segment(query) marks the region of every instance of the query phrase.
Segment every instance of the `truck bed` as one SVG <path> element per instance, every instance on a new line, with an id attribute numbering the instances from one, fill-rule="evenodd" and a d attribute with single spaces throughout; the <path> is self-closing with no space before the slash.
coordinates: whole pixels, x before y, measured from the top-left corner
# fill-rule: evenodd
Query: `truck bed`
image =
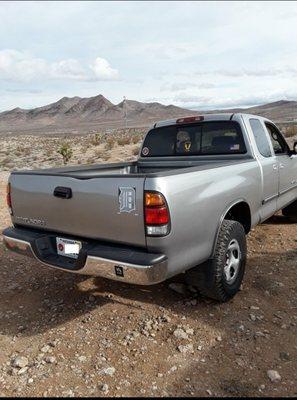
<path id="1" fill-rule="evenodd" d="M 77 166 L 29 171 L 17 171 L 12 173 L 10 179 L 13 215 L 12 220 L 15 226 L 36 228 L 57 233 L 82 237 L 98 240 L 137 246 L 147 249 L 147 240 L 144 221 L 144 191 L 147 180 L 151 177 L 172 177 L 176 175 L 215 169 L 229 165 L 249 162 L 249 159 L 218 159 L 189 160 L 143 161 L 109 164 Z M 127 209 L 121 207 L 121 198 L 128 192 L 132 193 L 132 207 Z M 63 191 L 70 192 L 70 197 L 64 196 Z"/>
<path id="2" fill-rule="evenodd" d="M 165 176 L 174 173 L 184 173 L 188 168 L 192 168 L 196 170 L 203 170 L 209 168 L 219 168 L 217 167 L 233 164 L 237 164 L 241 162 L 245 162 L 252 159 L 249 157 L 233 157 L 216 159 L 208 158 L 202 160 L 198 159 L 192 161 L 184 160 L 179 160 L 157 161 L 142 161 L 117 163 L 86 165 L 71 166 L 59 168 L 55 168 L 34 170 L 30 170 L 14 171 L 13 174 L 22 175 L 66 176 L 78 179 L 90 179 L 98 177 L 109 177 L 136 176 L 141 177 L 159 175 Z"/>

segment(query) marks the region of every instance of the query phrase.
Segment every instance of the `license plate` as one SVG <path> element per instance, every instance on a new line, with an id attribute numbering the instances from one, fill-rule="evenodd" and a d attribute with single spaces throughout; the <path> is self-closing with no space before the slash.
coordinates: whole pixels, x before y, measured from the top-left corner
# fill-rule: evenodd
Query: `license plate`
<path id="1" fill-rule="evenodd" d="M 81 242 L 73 240 L 58 237 L 56 238 L 57 250 L 57 254 L 68 257 L 77 259 L 78 257 L 79 252 L 82 246 Z"/>

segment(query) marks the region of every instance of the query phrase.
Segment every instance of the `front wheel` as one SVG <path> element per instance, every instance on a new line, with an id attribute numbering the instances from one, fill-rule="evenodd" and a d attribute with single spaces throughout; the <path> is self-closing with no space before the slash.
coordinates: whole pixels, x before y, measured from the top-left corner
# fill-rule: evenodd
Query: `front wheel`
<path id="1" fill-rule="evenodd" d="M 213 258 L 202 264 L 192 269 L 187 272 L 187 281 L 192 285 L 197 287 L 201 294 L 219 301 L 224 302 L 229 300 L 239 291 L 245 271 L 247 249 L 246 246 L 246 235 L 243 227 L 239 222 L 231 220 L 225 220 L 222 224 L 219 233 L 215 251 Z"/>

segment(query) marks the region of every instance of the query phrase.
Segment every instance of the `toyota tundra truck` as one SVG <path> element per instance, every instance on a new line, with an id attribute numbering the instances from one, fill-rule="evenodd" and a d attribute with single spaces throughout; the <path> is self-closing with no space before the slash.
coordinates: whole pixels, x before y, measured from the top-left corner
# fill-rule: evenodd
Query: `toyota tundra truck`
<path id="1" fill-rule="evenodd" d="M 7 203 L 11 214 L 12 226 L 3 230 L 3 240 L 9 250 L 35 258 L 45 265 L 65 271 L 102 277 L 135 284 L 146 285 L 156 284 L 181 273 L 204 295 L 222 302 L 231 299 L 239 290 L 244 274 L 247 255 L 246 236 L 254 226 L 266 220 L 279 210 L 293 221 L 297 223 L 297 142 L 290 148 L 281 132 L 273 122 L 260 116 L 237 113 L 223 113 L 187 117 L 155 123 L 144 138 L 137 161 L 131 162 L 77 166 L 68 166 L 60 168 L 14 171 L 10 174 L 7 190 Z"/>

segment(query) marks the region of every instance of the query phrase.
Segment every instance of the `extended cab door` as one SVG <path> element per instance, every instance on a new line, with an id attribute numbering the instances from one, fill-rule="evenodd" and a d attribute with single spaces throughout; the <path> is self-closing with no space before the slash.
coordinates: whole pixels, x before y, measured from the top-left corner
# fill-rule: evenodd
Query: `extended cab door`
<path id="1" fill-rule="evenodd" d="M 284 207 L 293 201 L 297 199 L 297 156 L 290 153 L 289 147 L 286 141 L 281 133 L 275 125 L 269 122 L 265 122 L 265 125 L 270 137 L 270 138 L 278 165 L 279 173 L 279 196 L 277 202 L 277 208 L 280 209 Z"/>
<path id="2" fill-rule="evenodd" d="M 276 157 L 273 153 L 273 151 L 269 137 L 263 121 L 255 116 L 256 117 L 250 117 L 248 122 L 254 138 L 254 148 L 255 156 L 260 165 L 262 178 L 261 187 L 262 185 L 262 197 L 260 206 L 260 214 L 261 220 L 265 220 L 274 214 L 277 208 L 277 200 L 279 187 L 278 166 L 278 162 Z"/>

